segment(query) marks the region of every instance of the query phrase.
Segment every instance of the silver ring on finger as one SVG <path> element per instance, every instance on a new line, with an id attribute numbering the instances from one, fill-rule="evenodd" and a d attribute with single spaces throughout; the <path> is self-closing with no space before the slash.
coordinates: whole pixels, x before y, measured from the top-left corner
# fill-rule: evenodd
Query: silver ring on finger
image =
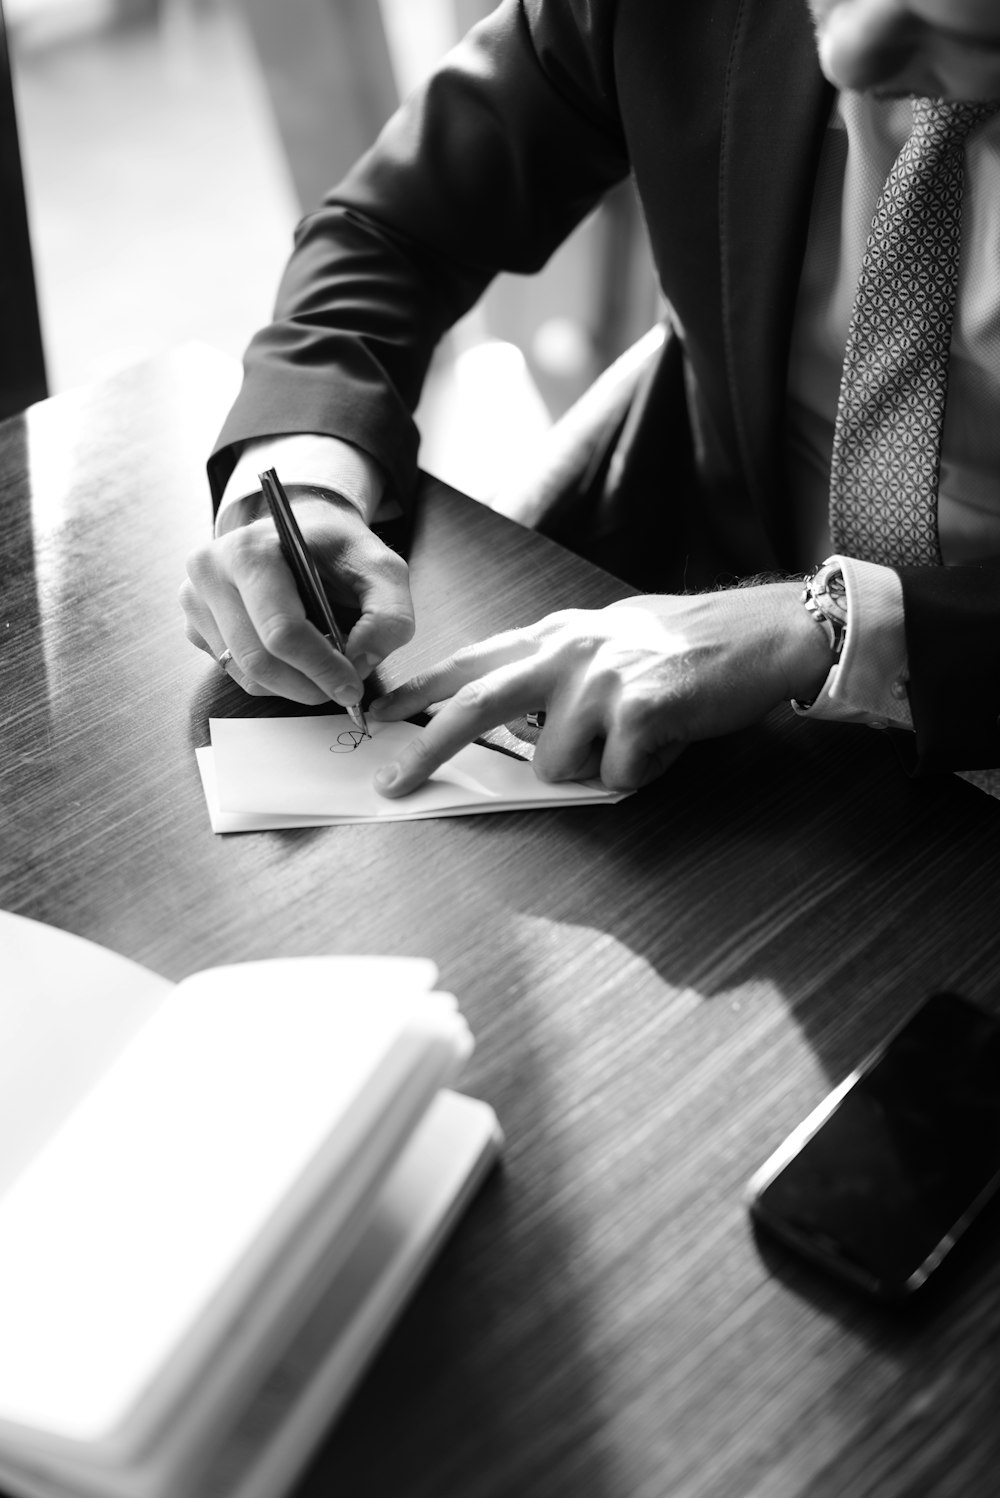
<path id="1" fill-rule="evenodd" d="M 228 674 L 228 668 L 233 659 L 233 653 L 231 649 L 227 648 L 217 657 L 218 663 L 221 669 L 224 673 Z"/>
<path id="2" fill-rule="evenodd" d="M 526 721 L 529 727 L 533 729 L 540 729 L 545 726 L 546 714 L 544 710 L 526 712 Z"/>

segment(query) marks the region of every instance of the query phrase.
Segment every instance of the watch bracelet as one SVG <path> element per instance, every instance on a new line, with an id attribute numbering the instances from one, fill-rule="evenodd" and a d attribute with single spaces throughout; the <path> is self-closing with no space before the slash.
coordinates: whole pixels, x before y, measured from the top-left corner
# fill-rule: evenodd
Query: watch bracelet
<path id="1" fill-rule="evenodd" d="M 827 560 L 803 579 L 802 603 L 812 619 L 823 631 L 832 652 L 831 671 L 838 665 L 845 646 L 848 626 L 848 610 L 845 579 L 839 561 Z M 793 699 L 793 705 L 799 710 L 808 709 L 813 703 Z"/>

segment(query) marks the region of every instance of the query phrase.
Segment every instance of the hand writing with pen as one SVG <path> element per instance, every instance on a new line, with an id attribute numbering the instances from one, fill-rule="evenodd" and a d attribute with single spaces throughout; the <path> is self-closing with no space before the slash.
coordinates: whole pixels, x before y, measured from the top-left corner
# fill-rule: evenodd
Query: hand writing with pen
<path id="1" fill-rule="evenodd" d="M 392 722 L 430 711 L 431 723 L 374 782 L 381 794 L 395 799 L 414 791 L 461 748 L 492 728 L 541 709 L 546 715 L 534 756 L 534 771 L 545 782 L 599 778 L 611 790 L 636 790 L 663 773 L 689 741 L 726 734 L 759 719 L 783 699 L 815 697 L 832 661 L 825 636 L 801 607 L 801 583 L 791 580 L 695 595 L 655 595 L 626 599 L 603 609 L 566 609 L 462 649 L 370 704 L 370 718 Z M 194 553 L 182 597 L 192 641 L 218 658 L 247 692 L 275 692 L 308 705 L 332 699 L 353 708 L 361 697 L 361 679 L 414 631 L 406 564 L 378 541 L 351 506 L 312 500 L 294 505 L 304 540 L 324 580 L 337 579 L 341 591 L 359 602 L 363 615 L 346 642 L 311 621 L 268 519 L 245 526 Z"/>

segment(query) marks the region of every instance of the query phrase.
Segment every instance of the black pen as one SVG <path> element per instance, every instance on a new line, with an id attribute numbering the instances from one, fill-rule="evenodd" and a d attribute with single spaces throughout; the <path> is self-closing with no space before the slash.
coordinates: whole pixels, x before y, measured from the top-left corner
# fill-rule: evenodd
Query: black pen
<path id="1" fill-rule="evenodd" d="M 271 468 L 259 474 L 259 481 L 276 527 L 283 556 L 291 571 L 308 620 L 346 657 L 344 638 L 331 609 L 319 573 L 296 520 L 289 501 L 275 470 Z M 360 704 L 346 707 L 346 711 L 357 728 L 370 738 L 364 713 Z"/>

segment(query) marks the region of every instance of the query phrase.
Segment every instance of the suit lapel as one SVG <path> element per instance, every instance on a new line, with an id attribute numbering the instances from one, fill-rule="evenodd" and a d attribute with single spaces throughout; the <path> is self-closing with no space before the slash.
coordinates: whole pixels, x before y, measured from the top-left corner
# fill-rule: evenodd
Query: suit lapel
<path id="1" fill-rule="evenodd" d="M 834 93 L 818 69 L 811 23 L 805 1 L 742 0 L 731 52 L 723 132 L 720 179 L 720 233 L 727 378 L 745 470 L 765 527 L 772 538 L 787 534 L 782 453 L 788 349 L 800 270 L 805 247 L 817 160 Z"/>

